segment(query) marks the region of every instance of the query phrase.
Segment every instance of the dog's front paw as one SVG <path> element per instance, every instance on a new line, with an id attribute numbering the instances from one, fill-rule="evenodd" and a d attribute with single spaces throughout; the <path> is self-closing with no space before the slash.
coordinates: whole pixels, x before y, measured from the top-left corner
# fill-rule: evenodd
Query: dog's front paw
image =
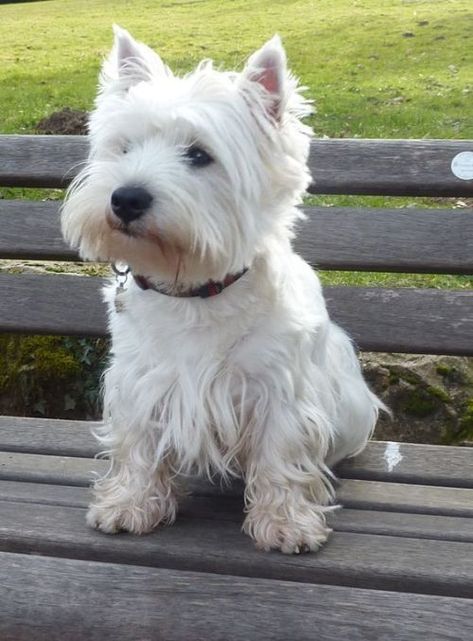
<path id="1" fill-rule="evenodd" d="M 169 524 L 174 521 L 176 512 L 176 503 L 168 504 L 164 510 L 156 501 L 150 500 L 143 506 L 135 504 L 113 506 L 109 506 L 97 504 L 92 504 L 87 513 L 86 520 L 88 525 L 105 533 L 113 534 L 122 531 L 127 531 L 136 534 L 145 534 L 151 531 L 160 524 Z"/>
<path id="2" fill-rule="evenodd" d="M 327 526 L 323 512 L 312 509 L 306 514 L 295 515 L 291 518 L 265 510 L 260 512 L 257 508 L 252 508 L 248 514 L 244 524 L 244 531 L 254 539 L 257 548 L 265 551 L 278 550 L 285 554 L 297 554 L 316 551 L 325 543 L 331 531 Z"/>

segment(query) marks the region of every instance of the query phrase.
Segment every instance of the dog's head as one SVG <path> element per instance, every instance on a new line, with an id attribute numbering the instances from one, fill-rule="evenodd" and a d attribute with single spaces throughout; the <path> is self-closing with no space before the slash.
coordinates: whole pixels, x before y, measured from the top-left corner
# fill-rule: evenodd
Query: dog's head
<path id="1" fill-rule="evenodd" d="M 181 78 L 175 76 L 156 53 L 121 29 L 115 27 L 115 44 L 102 70 L 96 108 L 90 118 L 90 155 L 87 165 L 72 184 L 63 207 L 62 222 L 64 236 L 86 258 L 96 260 L 123 260 L 139 273 L 194 282 L 220 278 L 250 265 L 256 255 L 267 247 L 275 237 L 288 237 L 297 214 L 294 208 L 310 179 L 306 166 L 310 131 L 299 119 L 310 112 L 310 106 L 300 95 L 295 78 L 287 71 L 285 53 L 277 35 L 251 56 L 242 73 L 216 71 L 210 61 L 204 61 L 191 73 Z"/>

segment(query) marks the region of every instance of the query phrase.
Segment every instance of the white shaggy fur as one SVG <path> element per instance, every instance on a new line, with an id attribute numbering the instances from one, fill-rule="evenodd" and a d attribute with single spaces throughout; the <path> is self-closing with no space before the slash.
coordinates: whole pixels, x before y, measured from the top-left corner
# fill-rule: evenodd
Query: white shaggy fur
<path id="1" fill-rule="evenodd" d="M 140 534 L 176 518 L 179 475 L 197 471 L 208 474 L 242 475 L 246 484 L 246 517 L 244 528 L 263 550 L 276 549 L 289 553 L 318 549 L 328 535 L 324 513 L 334 498 L 329 465 L 362 449 L 373 430 L 381 403 L 365 385 L 350 339 L 328 317 L 319 281 L 313 270 L 291 250 L 292 224 L 302 216 L 296 207 L 310 180 L 307 162 L 311 130 L 299 120 L 311 111 L 288 70 L 280 41 L 276 36 L 250 58 L 242 73 L 217 72 L 207 60 L 191 74 L 177 79 L 152 50 L 134 40 L 126 31 L 116 28 L 115 45 L 101 75 L 101 87 L 90 123 L 91 150 L 88 164 L 71 186 L 62 212 L 63 235 L 85 258 L 126 262 L 132 270 L 174 293 L 248 269 L 242 277 L 219 294 L 207 299 L 173 296 L 139 288 L 132 279 L 121 297 L 123 311 L 115 309 L 115 285 L 106 289 L 113 343 L 111 364 L 105 378 L 104 426 L 99 439 L 113 460 L 109 474 L 97 482 L 87 522 L 108 533 L 124 529 Z M 142 185 L 154 198 L 150 211 L 123 230 L 110 207 L 111 192 L 124 185 Z M 196 144 L 214 159 L 208 166 L 196 167 L 187 162 L 186 151 Z"/>

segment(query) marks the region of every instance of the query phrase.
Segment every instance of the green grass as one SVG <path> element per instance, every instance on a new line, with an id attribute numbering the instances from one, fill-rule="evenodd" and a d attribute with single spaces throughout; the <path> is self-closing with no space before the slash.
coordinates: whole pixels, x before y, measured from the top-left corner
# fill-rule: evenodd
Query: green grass
<path id="1" fill-rule="evenodd" d="M 132 2 L 125 0 L 51 0 L 43 2 L 0 4 L 0 97 L 0 133 L 29 133 L 41 118 L 65 106 L 87 110 L 92 107 L 99 65 L 112 43 L 111 23 L 117 22 L 157 50 L 176 72 L 188 72 L 202 57 L 211 57 L 226 68 L 240 68 L 248 55 L 276 31 L 282 36 L 292 68 L 308 88 L 307 95 L 316 101 L 317 111 L 310 120 L 317 134 L 333 137 L 438 138 L 473 138 L 473 48 L 471 44 L 473 13 L 470 0 L 229 0 L 144 0 Z M 369 283 L 471 287 L 471 280 L 454 277 L 341 274 L 323 276 L 331 282 Z M 379 205 L 388 200 L 328 198 L 316 201 L 326 203 Z M 430 206 L 445 206 L 444 202 L 423 201 Z M 413 203 L 415 199 L 402 199 L 396 205 Z M 11 197 L 15 192 L 2 190 L 5 197 Z"/>
<path id="2" fill-rule="evenodd" d="M 312 122 L 318 134 L 332 136 L 473 138 L 472 98 L 473 88 L 473 48 L 471 44 L 473 13 L 470 0 L 259 0 L 129 1 L 119 0 L 52 0 L 44 2 L 0 5 L 0 93 L 2 100 L 0 132 L 31 131 L 40 118 L 61 107 L 91 108 L 100 61 L 111 46 L 111 24 L 115 21 L 132 31 L 135 36 L 156 48 L 174 69 L 181 72 L 188 71 L 203 57 L 211 57 L 230 68 L 241 66 L 249 53 L 276 31 L 283 37 L 292 67 L 309 89 L 308 94 L 316 100 L 318 110 Z"/>
<path id="3" fill-rule="evenodd" d="M 331 271 L 321 271 L 319 274 L 324 285 L 341 285 L 371 287 L 385 287 L 389 288 L 402 287 L 427 287 L 443 289 L 473 289 L 473 277 L 469 276 L 440 275 L 436 274 L 414 274 L 392 273 L 351 272 Z"/>

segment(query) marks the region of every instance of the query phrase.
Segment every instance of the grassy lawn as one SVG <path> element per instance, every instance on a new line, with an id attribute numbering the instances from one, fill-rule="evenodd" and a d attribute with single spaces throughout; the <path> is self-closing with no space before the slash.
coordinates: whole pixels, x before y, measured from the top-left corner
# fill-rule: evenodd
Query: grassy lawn
<path id="1" fill-rule="evenodd" d="M 473 48 L 470 41 L 473 28 L 472 0 L 261 0 L 257 3 L 246 0 L 146 0 L 131 2 L 123 0 L 48 0 L 50 1 L 0 5 L 0 37 L 3 45 L 0 51 L 0 133 L 25 133 L 34 131 L 34 126 L 41 118 L 63 107 L 89 109 L 92 105 L 100 61 L 112 45 L 111 23 L 117 22 L 158 50 L 174 71 L 187 72 L 203 57 L 211 57 L 228 68 L 240 67 L 248 55 L 275 32 L 281 33 L 293 69 L 308 88 L 308 95 L 316 100 L 317 112 L 311 119 L 317 135 L 401 138 L 473 138 Z M 410 278 L 391 275 L 389 283 L 443 286 L 473 286 L 473 279 L 422 276 Z M 347 276 L 345 282 L 365 283 L 367 277 Z M 346 277 L 334 274 L 327 279 L 338 282 Z M 384 283 L 382 275 L 370 281 Z"/>
<path id="2" fill-rule="evenodd" d="M 245 0 L 146 0 L 131 2 L 120 0 L 51 0 L 39 2 L 0 5 L 0 35 L 3 45 L 0 52 L 1 133 L 30 131 L 40 118 L 61 107 L 91 108 L 99 62 L 111 45 L 111 23 L 115 21 L 129 29 L 136 37 L 157 48 L 174 70 L 186 72 L 202 57 L 212 57 L 229 68 L 241 66 L 247 55 L 275 32 L 280 33 L 287 48 L 291 65 L 316 100 L 318 111 L 312 122 L 318 134 L 330 136 L 473 138 L 472 99 L 473 95 L 473 48 L 470 43 L 473 26 L 473 8 L 470 0 L 262 0 L 256 2 Z"/>

